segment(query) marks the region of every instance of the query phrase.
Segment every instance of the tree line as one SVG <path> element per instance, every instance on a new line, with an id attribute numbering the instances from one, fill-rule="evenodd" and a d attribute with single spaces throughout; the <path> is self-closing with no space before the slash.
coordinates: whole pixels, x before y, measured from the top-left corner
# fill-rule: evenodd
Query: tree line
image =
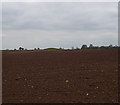
<path id="1" fill-rule="evenodd" d="M 81 49 L 107 49 L 120 48 L 119 46 L 115 45 L 116 46 L 111 45 L 107 46 L 99 46 L 101 47 L 97 46 L 93 46 L 91 43 L 89 46 L 85 45 L 82 45 Z"/>
<path id="2" fill-rule="evenodd" d="M 72 47 L 70 47 L 72 48 L 67 50 L 74 50 L 87 49 L 107 49 L 120 48 L 119 46 L 115 45 L 116 46 L 111 45 L 107 46 L 93 46 L 91 43 L 88 47 L 85 43 L 84 46 L 83 44 L 81 48 L 77 47 L 76 48 Z M 58 48 L 48 48 L 43 50 L 64 50 L 64 48 L 60 48 L 62 47 Z M 18 50 L 28 50 L 27 48 L 19 47 Z M 40 50 L 40 48 L 35 48 L 32 50 Z M 17 50 L 18 49 L 15 49 L 13 50 Z M 8 50 L 8 49 L 7 48 L 7 50 Z"/>

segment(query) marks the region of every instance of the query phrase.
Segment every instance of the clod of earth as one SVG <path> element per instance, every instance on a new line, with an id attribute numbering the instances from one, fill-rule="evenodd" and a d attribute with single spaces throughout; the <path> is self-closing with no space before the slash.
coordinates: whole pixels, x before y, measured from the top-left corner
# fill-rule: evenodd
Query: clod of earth
<path id="1" fill-rule="evenodd" d="M 70 80 L 66 80 L 66 83 L 70 82 L 68 81 Z"/>
<path id="2" fill-rule="evenodd" d="M 90 93 L 85 94 L 88 96 L 89 94 Z"/>
<path id="3" fill-rule="evenodd" d="M 34 86 L 31 86 L 31 88 L 34 88 Z"/>

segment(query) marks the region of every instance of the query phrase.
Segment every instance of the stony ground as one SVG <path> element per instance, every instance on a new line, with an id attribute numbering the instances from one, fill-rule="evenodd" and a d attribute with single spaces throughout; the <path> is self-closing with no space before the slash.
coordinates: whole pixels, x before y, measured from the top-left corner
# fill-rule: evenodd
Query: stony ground
<path id="1" fill-rule="evenodd" d="M 42 51 L 38 50 L 40 51 L 3 51 L 3 87 L 3 103 L 114 103 L 118 102 L 118 51 L 116 50 L 85 50 L 63 51 Z"/>

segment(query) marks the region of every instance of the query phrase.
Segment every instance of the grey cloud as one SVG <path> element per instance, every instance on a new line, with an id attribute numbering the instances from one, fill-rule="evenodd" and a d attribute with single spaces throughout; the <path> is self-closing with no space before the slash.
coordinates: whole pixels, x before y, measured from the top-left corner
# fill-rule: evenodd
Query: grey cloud
<path id="1" fill-rule="evenodd" d="M 114 8 L 115 4 L 109 3 L 105 5 L 105 3 L 103 6 L 103 3 L 98 4 L 92 3 L 91 5 L 88 3 L 44 3 L 3 3 L 3 29 L 26 29 L 30 29 L 49 30 L 116 30 L 117 28 L 116 24 L 117 22 L 117 8 Z"/>
<path id="2" fill-rule="evenodd" d="M 117 31 L 118 25 L 117 26 L 118 20 L 117 7 L 117 3 L 27 3 L 23 2 L 25 3 L 3 3 L 3 15 L 2 13 L 3 21 L 2 19 L 3 25 L 3 38 L 2 43 L 3 41 L 3 48 L 16 48 L 20 46 L 22 46 L 28 48 L 41 47 L 39 48 L 52 47 L 59 47 L 70 48 L 73 46 L 79 47 L 83 44 L 87 44 L 88 46 L 91 42 L 95 45 L 108 45 L 110 44 L 117 45 L 118 39 Z"/>

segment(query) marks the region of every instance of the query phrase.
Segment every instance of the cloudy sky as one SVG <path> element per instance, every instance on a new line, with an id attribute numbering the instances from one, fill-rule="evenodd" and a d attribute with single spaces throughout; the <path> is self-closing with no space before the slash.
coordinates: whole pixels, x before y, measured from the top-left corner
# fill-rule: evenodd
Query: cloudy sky
<path id="1" fill-rule="evenodd" d="M 38 47 L 40 48 L 57 47 L 71 48 L 72 46 L 76 47 L 80 47 L 84 44 L 88 44 L 87 45 L 91 44 L 100 46 L 103 45 L 118 45 L 118 3 L 113 2 L 109 3 L 102 2 L 96 3 L 92 2 L 80 3 L 82 2 L 76 3 L 69 2 L 67 3 L 47 3 L 49 2 L 44 3 L 30 2 L 32 3 L 25 2 L 21 2 L 17 3 L 13 2 L 9 3 L 8 2 L 4 2 L 2 6 L 3 30 L 2 36 L 3 38 L 3 49 L 7 49 L 8 48 L 10 49 L 17 48 L 20 46 L 27 48 L 33 48 Z"/>

